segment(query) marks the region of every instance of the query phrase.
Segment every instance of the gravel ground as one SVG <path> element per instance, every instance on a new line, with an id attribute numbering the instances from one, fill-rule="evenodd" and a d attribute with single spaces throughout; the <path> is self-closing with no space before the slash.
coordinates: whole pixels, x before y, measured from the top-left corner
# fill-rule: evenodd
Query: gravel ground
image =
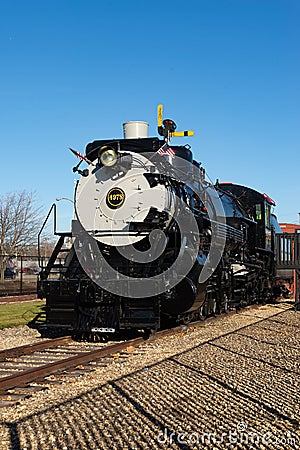
<path id="1" fill-rule="evenodd" d="M 15 406 L 0 410 L 0 450 L 46 450 L 165 449 L 169 448 L 182 449 L 300 449 L 299 420 L 300 399 L 299 390 L 299 336 L 300 314 L 290 309 L 291 304 L 282 303 L 275 305 L 268 305 L 255 309 L 246 309 L 237 315 L 231 315 L 204 323 L 198 327 L 176 336 L 148 343 L 134 351 L 126 358 L 114 358 L 109 367 L 95 365 L 96 371 L 81 377 L 75 381 L 71 379 L 60 385 L 54 385 Z"/>
<path id="2" fill-rule="evenodd" d="M 24 325 L 20 325 L 22 326 L 17 326 L 8 328 L 0 329 L 0 350 L 4 350 L 6 349 L 29 344 L 46 340 L 50 340 L 47 338 L 42 338 L 38 330 L 30 328 Z"/>

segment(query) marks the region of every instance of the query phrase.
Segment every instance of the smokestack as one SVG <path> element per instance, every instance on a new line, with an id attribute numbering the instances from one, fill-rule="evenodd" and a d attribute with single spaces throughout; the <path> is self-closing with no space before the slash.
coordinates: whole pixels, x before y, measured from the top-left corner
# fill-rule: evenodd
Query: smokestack
<path id="1" fill-rule="evenodd" d="M 148 136 L 148 128 L 149 124 L 147 122 L 141 121 L 129 121 L 131 122 L 127 122 L 123 123 L 124 138 L 127 139 L 147 138 Z"/>

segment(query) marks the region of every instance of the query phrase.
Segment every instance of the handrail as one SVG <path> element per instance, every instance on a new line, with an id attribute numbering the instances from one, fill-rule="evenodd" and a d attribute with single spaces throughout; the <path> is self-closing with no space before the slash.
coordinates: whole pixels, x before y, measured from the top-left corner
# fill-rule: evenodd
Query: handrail
<path id="1" fill-rule="evenodd" d="M 56 228 L 57 222 L 56 205 L 57 204 L 53 203 L 46 217 L 40 230 L 38 234 L 38 264 L 40 268 L 42 268 L 41 261 L 41 248 L 40 237 L 50 216 L 52 212 L 52 210 L 54 215 L 53 220 L 53 229 L 54 235 L 57 235 Z"/>

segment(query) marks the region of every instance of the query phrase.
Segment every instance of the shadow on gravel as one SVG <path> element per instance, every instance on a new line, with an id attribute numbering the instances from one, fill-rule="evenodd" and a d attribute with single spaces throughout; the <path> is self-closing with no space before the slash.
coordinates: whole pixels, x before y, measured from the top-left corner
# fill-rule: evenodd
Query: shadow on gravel
<path id="1" fill-rule="evenodd" d="M 252 361 L 257 361 L 266 365 L 272 366 L 273 368 L 281 370 L 281 371 L 293 374 L 300 376 L 299 370 L 298 372 L 287 368 L 281 365 L 277 365 L 273 363 L 270 361 L 259 358 L 253 356 L 249 356 L 241 352 L 238 352 L 234 350 L 226 348 L 224 346 L 211 343 L 211 345 L 223 350 L 227 352 L 229 352 L 241 357 L 246 358 Z M 270 344 L 268 345 L 272 345 L 274 344 Z"/>
<path id="2" fill-rule="evenodd" d="M 179 449 L 267 448 L 294 449 L 299 443 L 297 409 L 300 402 L 299 392 L 293 371 L 286 371 L 284 366 L 271 364 L 267 361 L 237 351 L 234 338 L 230 343 L 231 349 L 224 348 L 217 342 L 229 336 L 234 337 L 242 330 L 254 330 L 257 324 L 269 322 L 270 317 L 213 338 L 142 368 L 86 391 L 82 394 L 16 421 L 2 423 L 4 430 L 4 450 L 38 449 L 63 450 L 90 450 Z M 285 311 L 278 313 L 285 324 L 289 323 Z M 278 339 L 279 345 L 284 345 L 285 336 L 279 333 Z M 123 364 L 117 360 L 113 364 Z"/>
<path id="3" fill-rule="evenodd" d="M 171 361 L 184 367 L 190 370 L 194 370 L 199 375 L 206 377 L 213 382 L 218 384 L 224 388 L 241 397 L 253 403 L 258 405 L 264 409 L 277 417 L 282 420 L 290 422 L 291 425 L 298 428 L 299 426 L 299 421 L 279 412 L 278 409 L 271 407 L 265 403 L 261 401 L 257 400 L 251 396 L 238 390 L 238 389 L 233 387 L 222 381 L 206 373 L 199 370 L 196 370 L 191 367 L 180 362 L 173 358 L 170 358 Z"/>
<path id="4" fill-rule="evenodd" d="M 273 346 L 278 346 L 278 343 L 273 342 L 264 340 L 260 340 L 252 336 L 246 334 L 240 333 L 237 334 L 240 336 L 242 336 L 248 339 L 250 339 L 260 344 L 263 344 Z M 284 348 L 295 349 L 293 350 L 298 350 L 298 346 L 291 346 L 284 343 Z M 263 328 L 269 331 L 271 330 L 265 327 Z M 278 330 L 275 332 L 278 333 Z"/>

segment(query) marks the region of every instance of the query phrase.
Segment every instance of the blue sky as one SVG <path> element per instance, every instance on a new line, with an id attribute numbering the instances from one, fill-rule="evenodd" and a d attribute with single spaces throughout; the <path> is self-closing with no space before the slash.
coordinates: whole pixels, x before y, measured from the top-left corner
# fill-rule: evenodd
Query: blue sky
<path id="1" fill-rule="evenodd" d="M 277 202 L 276 212 L 280 221 L 298 222 L 300 209 L 300 190 L 299 186 L 300 100 L 300 2 L 296 0 L 199 0 L 163 2 L 159 1 L 44 0 L 0 0 L 0 140 L 2 163 L 0 193 L 22 190 L 36 191 L 38 203 L 43 205 L 46 211 L 56 197 L 73 197 L 74 179 L 72 168 L 76 160 L 67 147 L 72 147 L 83 152 L 86 144 L 95 139 L 122 137 L 122 123 L 129 120 L 144 120 L 150 123 L 150 135 L 156 135 L 156 107 L 163 102 L 165 116 L 175 120 L 180 130 L 195 129 L 194 138 L 177 138 L 175 143 L 188 143 L 192 146 L 195 158 L 202 162 L 212 180 L 230 181 L 249 186 L 266 193 Z M 71 212 L 70 202 L 59 202 L 59 213 L 63 222 Z"/>

